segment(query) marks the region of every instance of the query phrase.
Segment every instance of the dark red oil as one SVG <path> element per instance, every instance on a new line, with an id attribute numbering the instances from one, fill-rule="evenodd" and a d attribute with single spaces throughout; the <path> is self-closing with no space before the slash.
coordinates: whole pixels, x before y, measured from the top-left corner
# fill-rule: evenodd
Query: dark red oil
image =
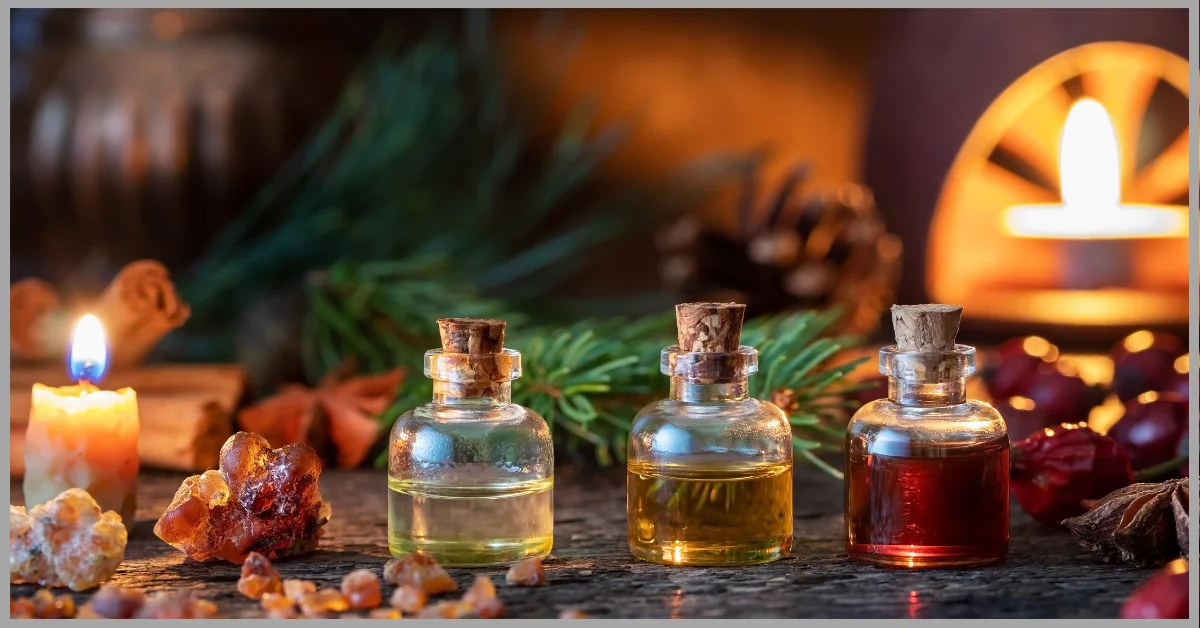
<path id="1" fill-rule="evenodd" d="M 850 438 L 846 485 L 847 552 L 851 558 L 881 565 L 915 568 L 959 567 L 978 566 L 1002 561 L 1007 552 L 1009 536 L 1009 443 L 1007 437 L 983 443 L 955 446 L 902 444 L 882 447 L 876 442 L 869 454 L 865 438 Z"/>

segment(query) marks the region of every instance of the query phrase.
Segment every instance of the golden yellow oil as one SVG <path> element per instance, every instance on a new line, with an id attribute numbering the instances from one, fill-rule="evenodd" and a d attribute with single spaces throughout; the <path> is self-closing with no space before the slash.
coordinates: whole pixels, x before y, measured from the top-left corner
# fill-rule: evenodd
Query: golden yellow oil
<path id="1" fill-rule="evenodd" d="M 527 557 L 545 557 L 550 553 L 553 542 L 553 479 L 549 478 L 510 483 L 501 483 L 479 486 L 455 486 L 426 482 L 415 482 L 389 477 L 388 541 L 391 554 L 398 557 L 419 550 L 429 554 L 445 566 L 482 566 L 512 563 Z"/>
<path id="2" fill-rule="evenodd" d="M 792 465 L 791 461 L 784 463 L 749 465 L 738 467 L 669 467 L 630 463 L 627 476 L 628 538 L 631 552 L 636 558 L 657 563 L 684 565 L 742 565 L 769 562 L 790 554 L 793 534 Z"/>

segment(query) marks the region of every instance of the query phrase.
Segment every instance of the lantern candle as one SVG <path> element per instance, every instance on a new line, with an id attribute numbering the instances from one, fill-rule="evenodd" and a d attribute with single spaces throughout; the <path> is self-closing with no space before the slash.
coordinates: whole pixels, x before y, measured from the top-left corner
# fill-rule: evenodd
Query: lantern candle
<path id="1" fill-rule="evenodd" d="M 138 452 L 139 418 L 135 391 L 129 388 L 112 391 L 102 390 L 95 385 L 104 374 L 107 362 L 107 351 L 102 326 L 93 315 L 85 315 L 76 326 L 68 363 L 71 375 L 78 383 L 72 386 L 52 387 L 34 383 L 32 391 L 32 405 L 26 432 L 24 494 L 27 508 L 49 501 L 68 488 L 78 488 L 87 491 L 104 511 L 111 510 L 118 512 L 127 530 L 132 528 L 136 506 L 136 493 L 139 464 Z"/>

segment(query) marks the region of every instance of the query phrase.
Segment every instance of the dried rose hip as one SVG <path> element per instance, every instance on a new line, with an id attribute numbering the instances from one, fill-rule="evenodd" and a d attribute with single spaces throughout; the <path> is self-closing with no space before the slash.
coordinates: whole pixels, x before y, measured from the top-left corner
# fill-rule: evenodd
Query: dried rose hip
<path id="1" fill-rule="evenodd" d="M 546 579 L 543 567 L 539 558 L 534 557 L 524 559 L 518 562 L 509 569 L 506 575 L 506 582 L 511 585 L 520 586 L 539 586 L 545 583 Z"/>
<path id="2" fill-rule="evenodd" d="M 493 619 L 499 617 L 503 610 L 503 604 L 497 597 L 494 585 L 488 576 L 478 575 L 473 584 L 463 595 L 462 602 L 469 605 L 473 610 L 475 616 L 484 619 Z"/>
<path id="3" fill-rule="evenodd" d="M 1127 402 L 1146 392 L 1167 390 L 1175 373 L 1175 360 L 1186 351 L 1181 341 L 1175 336 L 1142 330 L 1135 332 L 1116 344 L 1109 353 L 1114 366 L 1111 388 L 1123 402 Z"/>
<path id="4" fill-rule="evenodd" d="M 1040 412 L 1049 420 L 1059 423 L 1074 423 L 1086 421 L 1091 410 L 1103 402 L 1106 393 L 1102 388 L 1088 385 L 1081 377 L 1061 371 L 1057 365 L 1045 364 L 1038 368 L 1036 375 L 1029 383 L 1027 393 L 1021 396 L 1031 399 Z"/>
<path id="5" fill-rule="evenodd" d="M 1186 559 L 1180 558 L 1169 563 L 1134 591 L 1124 602 L 1120 611 L 1120 617 L 1124 619 L 1187 619 L 1189 612 L 1189 583 L 1188 564 Z"/>
<path id="6" fill-rule="evenodd" d="M 1013 397 L 991 404 L 1002 416 L 1009 435 L 1010 441 L 1015 442 L 1026 438 L 1058 423 L 1050 419 L 1038 409 L 1032 400 L 1022 397 Z"/>
<path id="7" fill-rule="evenodd" d="M 1029 336 L 1011 339 L 1003 343 L 989 356 L 987 361 L 979 371 L 992 399 L 1002 399 L 1017 396 L 1028 396 L 1029 386 L 1037 375 L 1039 367 L 1045 364 L 1054 362 L 1058 356 L 1058 349 L 1042 337 Z"/>
<path id="8" fill-rule="evenodd" d="M 1128 454 L 1134 471 L 1144 469 L 1175 459 L 1179 451 L 1181 442 L 1186 440 L 1188 428 L 1188 403 L 1181 397 L 1168 393 L 1148 393 L 1127 403 L 1124 416 L 1106 433 L 1123 447 Z"/>
<path id="9" fill-rule="evenodd" d="M 1081 423 L 1048 428 L 1012 446 L 1011 490 L 1018 503 L 1033 518 L 1044 523 L 1057 524 L 1063 520 L 1084 513 L 1086 509 L 1081 502 L 1086 499 L 1097 499 L 1132 483 L 1133 477 L 1128 457 L 1116 441 L 1093 431 Z"/>
<path id="10" fill-rule="evenodd" d="M 285 596 L 295 604 L 299 604 L 304 595 L 316 592 L 317 589 L 315 583 L 311 581 L 295 579 L 288 579 L 283 581 L 283 592 Z"/>
<path id="11" fill-rule="evenodd" d="M 388 584 L 401 585 L 410 584 L 421 589 L 430 595 L 457 590 L 457 585 L 449 575 L 430 555 L 420 552 L 415 552 L 401 558 L 389 560 L 384 567 L 384 579 Z"/>
<path id="12" fill-rule="evenodd" d="M 309 617 L 320 617 L 348 611 L 350 607 L 348 600 L 340 591 L 330 588 L 325 588 L 312 593 L 305 594 L 301 599 L 299 606 L 302 613 Z"/>
<path id="13" fill-rule="evenodd" d="M 428 596 L 425 591 L 413 585 L 400 585 L 393 593 L 390 599 L 390 605 L 397 608 L 405 613 L 412 614 L 418 612 L 426 606 Z"/>
<path id="14" fill-rule="evenodd" d="M 266 557 L 257 552 L 251 552 L 242 565 L 241 574 L 237 584 L 237 590 L 243 595 L 252 599 L 261 599 L 266 593 L 282 593 L 282 582 L 280 576 Z"/>
<path id="15" fill-rule="evenodd" d="M 376 608 L 382 603 L 382 596 L 379 577 L 367 569 L 360 569 L 351 572 L 345 576 L 341 584 L 341 592 L 347 599 L 352 610 L 364 610 Z"/>

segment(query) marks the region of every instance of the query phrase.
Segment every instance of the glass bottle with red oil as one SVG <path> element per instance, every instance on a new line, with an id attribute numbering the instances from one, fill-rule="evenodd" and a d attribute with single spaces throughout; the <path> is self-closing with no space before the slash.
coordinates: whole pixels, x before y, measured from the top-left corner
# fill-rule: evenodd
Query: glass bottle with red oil
<path id="1" fill-rule="evenodd" d="M 1009 534 L 1009 439 L 1003 419 L 991 405 L 966 398 L 966 378 L 975 372 L 975 348 L 955 343 L 962 307 L 943 305 L 911 305 L 891 308 L 897 344 L 880 349 L 879 370 L 889 378 L 889 397 L 866 404 L 853 417 L 847 430 L 846 500 L 847 554 L 853 559 L 878 565 L 913 568 L 971 567 L 1001 562 L 1007 553 Z"/>

